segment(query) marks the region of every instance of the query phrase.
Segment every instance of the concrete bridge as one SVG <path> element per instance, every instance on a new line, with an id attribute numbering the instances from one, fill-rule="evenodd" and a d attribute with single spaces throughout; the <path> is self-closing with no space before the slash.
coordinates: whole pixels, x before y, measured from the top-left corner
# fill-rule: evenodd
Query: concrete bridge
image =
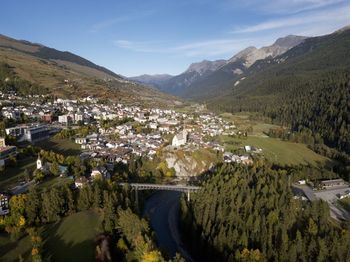
<path id="1" fill-rule="evenodd" d="M 131 187 L 131 188 L 135 190 L 135 198 L 137 208 L 138 206 L 138 191 L 141 190 L 160 190 L 177 191 L 182 192 L 187 194 L 187 200 L 190 201 L 190 193 L 198 191 L 201 188 L 197 186 L 177 185 L 165 185 L 161 184 L 141 183 L 119 183 L 120 186 L 124 186 L 127 185 Z"/>

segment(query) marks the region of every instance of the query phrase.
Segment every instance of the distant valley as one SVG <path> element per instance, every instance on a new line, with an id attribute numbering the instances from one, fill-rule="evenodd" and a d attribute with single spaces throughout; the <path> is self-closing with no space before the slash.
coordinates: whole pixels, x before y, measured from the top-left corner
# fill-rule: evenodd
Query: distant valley
<path id="1" fill-rule="evenodd" d="M 348 92 L 350 73 L 350 30 L 348 26 L 331 34 L 317 37 L 288 36 L 277 40 L 272 46 L 260 48 L 249 47 L 226 61 L 203 62 L 191 65 L 189 69 L 182 74 L 173 77 L 162 83 L 159 89 L 165 92 L 205 103 L 211 110 L 223 112 L 239 112 L 244 111 L 257 112 L 277 123 L 290 127 L 292 131 L 304 131 L 312 133 L 316 140 L 320 138 L 329 146 L 334 147 L 342 151 L 350 152 L 350 139 L 348 135 L 350 131 L 348 114 L 350 97 Z"/>

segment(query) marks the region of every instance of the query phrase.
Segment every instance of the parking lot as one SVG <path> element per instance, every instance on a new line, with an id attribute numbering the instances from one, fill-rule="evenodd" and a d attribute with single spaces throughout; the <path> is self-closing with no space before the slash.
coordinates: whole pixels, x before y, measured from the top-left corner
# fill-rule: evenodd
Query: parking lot
<path id="1" fill-rule="evenodd" d="M 348 186 L 340 186 L 338 187 L 334 187 L 330 189 L 318 191 L 314 192 L 314 193 L 318 199 L 319 198 L 329 203 L 331 203 L 335 202 L 339 199 L 339 195 L 341 195 L 347 193 L 345 192 L 350 190 L 350 187 Z"/>
<path id="2" fill-rule="evenodd" d="M 337 202 L 339 199 L 339 195 L 341 195 L 347 193 L 345 192 L 350 190 L 350 186 L 338 186 L 340 187 L 336 187 L 326 190 L 318 191 L 314 193 L 317 198 L 326 201 L 329 205 L 331 213 L 331 216 L 336 219 L 345 220 L 349 219 L 350 218 L 350 214 L 344 209 L 337 204 Z"/>
<path id="3" fill-rule="evenodd" d="M 346 192 L 350 190 L 350 186 L 335 186 L 329 189 L 322 190 L 316 191 L 312 190 L 312 188 L 306 185 L 293 185 L 294 191 L 295 192 L 303 192 L 303 193 L 310 201 L 314 201 L 318 199 L 321 199 L 328 203 L 328 204 L 330 208 L 330 214 L 332 218 L 339 220 L 346 220 L 350 219 L 350 214 L 344 209 L 337 204 L 337 202 L 339 199 L 339 195 L 345 194 Z"/>

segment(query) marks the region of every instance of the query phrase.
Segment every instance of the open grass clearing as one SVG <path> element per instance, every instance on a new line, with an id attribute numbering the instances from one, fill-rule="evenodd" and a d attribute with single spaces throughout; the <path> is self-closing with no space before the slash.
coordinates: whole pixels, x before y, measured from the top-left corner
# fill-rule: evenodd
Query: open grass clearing
<path id="1" fill-rule="evenodd" d="M 30 254 L 32 246 L 30 239 L 28 235 L 16 240 L 11 240 L 10 236 L 9 235 L 5 233 L 1 233 L 0 236 L 0 261 L 4 262 L 8 262 L 19 261 L 19 257 L 22 256 L 22 258 L 26 261 L 31 261 L 30 256 Z"/>
<path id="2" fill-rule="evenodd" d="M 254 146 L 262 149 L 262 153 L 269 161 L 280 164 L 294 165 L 303 164 L 310 164 L 315 166 L 328 164 L 331 163 L 331 160 L 327 158 L 316 153 L 310 149 L 304 144 L 290 142 L 268 137 L 249 136 L 246 138 L 238 138 L 226 136 L 221 136 L 220 139 L 225 145 L 226 150 L 233 151 L 241 148 L 246 145 Z"/>
<path id="3" fill-rule="evenodd" d="M 80 153 L 81 151 L 81 145 L 77 144 L 71 139 L 63 139 L 52 137 L 48 139 L 43 141 L 42 141 L 36 145 L 46 150 L 51 150 L 57 153 L 61 154 L 65 156 L 76 155 Z"/>
<path id="4" fill-rule="evenodd" d="M 69 261 L 81 262 L 90 261 L 94 261 L 95 249 L 95 245 L 94 243 L 96 235 L 101 231 L 98 230 L 99 220 L 99 213 L 90 210 L 76 213 L 64 218 L 59 222 L 52 224 L 46 225 L 40 228 L 44 242 L 44 257 L 43 261 L 60 261 L 64 262 Z M 12 240 L 8 234 L 2 233 L 0 235 L 0 261 L 4 262 L 17 261 L 20 255 L 27 261 L 31 261 L 31 250 L 32 246 L 29 235 L 27 235 L 17 240 Z"/>
<path id="5" fill-rule="evenodd" d="M 237 127 L 240 131 L 250 130 L 248 134 L 255 136 L 266 136 L 265 132 L 266 133 L 271 129 L 280 127 L 280 126 L 264 122 L 261 120 L 254 120 L 258 118 L 256 113 L 243 112 L 241 113 L 232 114 L 230 113 L 224 113 L 220 115 L 223 119 L 233 122 Z"/>
<path id="6" fill-rule="evenodd" d="M 95 247 L 94 241 L 96 236 L 99 232 L 98 226 L 99 224 L 99 216 L 97 212 L 89 210 L 91 211 L 85 211 L 73 214 L 63 219 L 57 223 L 45 226 L 43 231 L 45 255 L 46 261 L 60 261 L 64 262 L 69 261 L 73 261 L 77 262 L 82 261 L 94 261 Z"/>
<path id="7" fill-rule="evenodd" d="M 25 177 L 25 170 L 28 169 L 29 171 L 33 171 L 36 167 L 36 159 L 32 158 L 28 158 L 24 160 L 19 160 L 16 167 L 6 167 L 4 173 L 0 175 L 0 191 L 7 190 L 15 186 L 20 182 L 24 181 Z"/>
<path id="8" fill-rule="evenodd" d="M 69 184 L 73 183 L 73 179 L 66 177 L 51 177 L 49 178 L 48 178 L 39 184 L 38 187 L 43 190 L 47 188 L 50 188 L 56 186 L 71 185 Z"/>

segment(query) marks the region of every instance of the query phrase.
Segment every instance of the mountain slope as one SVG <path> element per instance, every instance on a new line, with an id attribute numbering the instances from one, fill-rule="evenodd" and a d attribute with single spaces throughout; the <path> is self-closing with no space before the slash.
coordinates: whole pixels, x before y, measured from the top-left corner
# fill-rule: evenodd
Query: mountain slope
<path id="1" fill-rule="evenodd" d="M 142 75 L 133 77 L 129 77 L 128 79 L 139 83 L 144 84 L 160 89 L 164 82 L 168 81 L 168 80 L 174 76 L 166 74 L 161 74 L 151 75 L 146 74 Z"/>
<path id="2" fill-rule="evenodd" d="M 121 79 L 123 78 L 109 70 L 101 66 L 99 66 L 86 59 L 69 52 L 65 51 L 61 51 L 41 45 L 22 40 L 16 40 L 6 36 L 0 34 L 0 47 L 10 48 L 21 52 L 29 54 L 42 59 L 51 60 L 55 60 L 73 63 L 82 66 L 84 66 L 95 69 L 104 73 L 110 77 Z"/>
<path id="3" fill-rule="evenodd" d="M 25 41 L 20 41 L 4 36 L 0 36 L 0 60 L 1 68 L 4 68 L 0 77 L 0 85 L 2 89 L 11 90 L 24 94 L 34 93 L 51 94 L 71 98 L 91 95 L 96 97 L 112 99 L 129 102 L 161 103 L 165 104 L 169 101 L 173 101 L 174 98 L 163 94 L 155 90 L 127 80 L 112 72 L 85 59 L 68 52 L 63 52 L 37 44 L 35 44 Z"/>
<path id="4" fill-rule="evenodd" d="M 187 70 L 179 75 L 163 78 L 160 82 L 157 78 L 159 77 L 156 75 L 151 77 L 154 79 L 150 80 L 143 77 L 133 77 L 128 79 L 136 80 L 142 83 L 146 84 L 150 84 L 158 89 L 163 92 L 175 95 L 180 95 L 184 93 L 188 86 L 202 78 L 205 77 L 215 71 L 227 62 L 225 60 L 221 60 L 213 61 L 203 60 L 203 61 L 196 63 L 191 64 Z"/>
<path id="5" fill-rule="evenodd" d="M 267 59 L 258 61 L 241 78 L 240 83 L 228 82 L 222 96 L 206 100 L 211 107 L 226 111 L 258 111 L 268 116 L 274 121 L 284 124 L 297 131 L 309 130 L 316 141 L 321 137 L 327 145 L 332 146 L 350 154 L 350 30 L 345 29 L 329 35 L 307 39 L 302 43 L 274 59 Z"/>
<path id="6" fill-rule="evenodd" d="M 274 58 L 284 53 L 293 47 L 303 42 L 307 37 L 290 35 L 283 38 L 277 39 L 273 45 L 258 49 L 254 47 L 249 47 L 241 51 L 226 62 L 227 63 L 208 76 L 204 77 L 193 83 L 181 94 L 185 97 L 188 97 L 196 99 L 200 99 L 219 94 L 225 89 L 227 83 L 234 80 L 238 80 L 244 72 L 245 73 L 257 61 L 269 58 Z"/>
<path id="7" fill-rule="evenodd" d="M 191 64 L 187 70 L 179 75 L 160 81 L 156 78 L 159 76 L 149 77 L 145 78 L 144 76 L 129 78 L 139 82 L 151 85 L 166 93 L 172 94 L 186 98 L 199 99 L 212 96 L 213 94 L 217 95 L 226 85 L 226 83 L 239 78 L 245 71 L 259 59 L 264 59 L 268 57 L 275 57 L 285 52 L 291 48 L 297 45 L 306 39 L 307 37 L 290 35 L 279 39 L 272 45 L 258 49 L 255 47 L 249 47 L 243 50 L 228 60 L 220 60 L 212 61 L 204 60 L 201 62 Z"/>

